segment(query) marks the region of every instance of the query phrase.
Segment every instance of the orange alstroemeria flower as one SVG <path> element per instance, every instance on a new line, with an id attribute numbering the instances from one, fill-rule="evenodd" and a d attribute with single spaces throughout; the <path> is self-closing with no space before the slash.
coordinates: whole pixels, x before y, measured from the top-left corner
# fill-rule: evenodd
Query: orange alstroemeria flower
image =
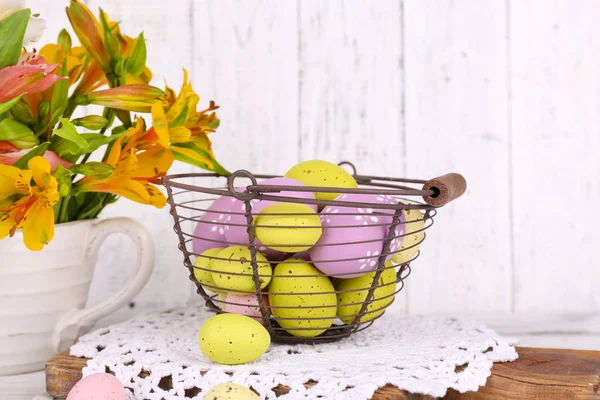
<path id="1" fill-rule="evenodd" d="M 28 161 L 28 170 L 22 170 L 12 166 L 0 164 L 0 239 L 14 234 L 17 229 L 22 228 L 24 243 L 31 250 L 40 250 L 51 241 L 54 235 L 54 214 L 53 207 L 58 201 L 60 197 L 57 180 L 50 175 L 51 165 L 47 160 L 41 157 L 35 157 Z M 32 178 L 36 185 L 31 185 Z"/>
<path id="2" fill-rule="evenodd" d="M 151 183 L 157 183 L 159 178 L 167 173 L 174 160 L 170 151 L 159 145 L 149 146 L 144 151 L 138 152 L 138 144 L 148 132 L 144 130 L 144 121 L 138 118 L 135 127 L 129 129 L 127 135 L 116 140 L 108 156 L 104 162 L 114 168 L 112 174 L 104 179 L 94 179 L 87 177 L 75 184 L 73 189 L 77 192 L 101 192 L 115 194 L 143 204 L 149 204 L 161 209 L 166 203 L 166 197 Z"/>

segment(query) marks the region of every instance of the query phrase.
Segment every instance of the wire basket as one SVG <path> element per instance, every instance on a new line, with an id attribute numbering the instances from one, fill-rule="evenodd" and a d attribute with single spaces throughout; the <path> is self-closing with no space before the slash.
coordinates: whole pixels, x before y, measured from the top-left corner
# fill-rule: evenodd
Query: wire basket
<path id="1" fill-rule="evenodd" d="M 242 169 L 226 177 L 211 173 L 181 174 L 163 177 L 179 243 L 190 278 L 197 286 L 197 291 L 206 301 L 206 305 L 217 313 L 227 312 L 249 315 L 263 324 L 275 342 L 300 343 L 313 343 L 333 341 L 370 327 L 381 316 L 404 286 L 404 280 L 410 275 L 412 262 L 419 256 L 426 229 L 431 227 L 438 208 L 461 196 L 467 187 L 462 175 L 451 173 L 429 181 L 358 175 L 355 166 L 348 162 L 340 162 L 350 168 L 359 187 L 350 189 L 292 185 L 283 178 L 272 175 L 254 175 Z M 313 193 L 327 193 L 330 199 L 316 199 Z"/>

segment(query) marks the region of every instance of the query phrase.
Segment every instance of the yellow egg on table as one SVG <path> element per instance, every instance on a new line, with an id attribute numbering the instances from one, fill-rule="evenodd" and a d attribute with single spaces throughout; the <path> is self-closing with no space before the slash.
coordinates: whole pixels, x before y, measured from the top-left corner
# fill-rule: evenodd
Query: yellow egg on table
<path id="1" fill-rule="evenodd" d="M 357 183 L 351 174 L 338 165 L 326 161 L 318 160 L 310 160 L 298 164 L 291 168 L 285 175 L 285 177 L 294 179 L 303 183 L 308 186 L 313 186 L 331 188 L 358 188 Z M 341 193 L 318 192 L 314 192 L 316 199 L 321 200 L 332 200 L 339 196 Z"/>
<path id="2" fill-rule="evenodd" d="M 318 214 L 311 208 L 303 204 L 291 203 L 279 203 L 270 206 L 262 210 L 254 220 L 254 231 L 257 239 L 264 245 L 271 249 L 284 252 L 292 253 L 301 252 L 309 249 L 315 245 L 321 236 L 322 232 L 322 225 Z"/>
<path id="3" fill-rule="evenodd" d="M 259 400 L 260 398 L 258 395 L 248 388 L 244 386 L 236 384 L 230 383 L 223 383 L 215 386 L 208 391 L 204 397 L 204 399 L 209 400 Z"/>
<path id="4" fill-rule="evenodd" d="M 254 293 L 256 289 L 253 277 L 253 270 L 251 260 L 251 253 L 248 248 L 241 246 L 231 246 L 220 250 L 217 257 L 221 259 L 214 259 L 211 265 L 212 273 L 212 278 L 217 286 L 226 290 L 231 291 L 237 294 Z M 257 252 L 256 258 L 258 269 L 258 276 L 261 283 L 261 288 L 266 287 L 270 282 L 272 273 L 272 269 L 267 259 L 261 254 Z"/>
<path id="5" fill-rule="evenodd" d="M 205 251 L 197 258 L 194 264 L 194 277 L 199 282 L 209 291 L 219 294 L 223 294 L 227 293 L 224 289 L 218 288 L 213 279 L 211 269 L 214 258 L 218 256 L 219 252 L 223 250 L 222 248 L 213 248 Z"/>
<path id="6" fill-rule="evenodd" d="M 348 279 L 336 279 L 334 284 L 336 291 L 341 292 L 337 294 L 337 300 L 338 304 L 337 313 L 338 317 L 346 324 L 350 324 L 360 312 L 362 306 L 366 299 L 377 270 L 368 274 L 359 277 Z M 393 296 L 396 289 L 396 273 L 392 263 L 386 263 L 386 268 L 381 274 L 376 285 L 373 297 L 373 302 L 368 305 L 364 315 L 360 319 L 361 323 L 370 321 L 380 316 L 384 313 L 385 309 L 393 300 Z"/>
<path id="7" fill-rule="evenodd" d="M 274 276 L 268 288 L 271 311 L 278 323 L 292 335 L 300 337 L 314 337 L 326 331 L 333 323 L 336 313 L 337 301 L 333 286 L 328 278 L 317 270 L 314 266 L 299 258 L 291 258 L 277 265 L 274 270 Z"/>
<path id="8" fill-rule="evenodd" d="M 198 335 L 199 344 L 201 352 L 210 360 L 221 364 L 232 365 L 248 363 L 257 359 L 268 350 L 271 340 L 269 333 L 260 323 L 249 317 L 237 314 L 219 314 L 208 319 L 202 326 Z"/>
<path id="9" fill-rule="evenodd" d="M 404 210 L 406 232 L 399 250 L 392 258 L 392 261 L 397 264 L 405 264 L 412 260 L 417 254 L 424 237 L 424 215 L 418 210 Z"/>

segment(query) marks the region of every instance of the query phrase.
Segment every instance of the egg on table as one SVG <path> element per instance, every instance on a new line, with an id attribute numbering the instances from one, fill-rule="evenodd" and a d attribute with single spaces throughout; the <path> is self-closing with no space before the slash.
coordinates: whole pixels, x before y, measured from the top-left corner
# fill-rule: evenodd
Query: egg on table
<path id="1" fill-rule="evenodd" d="M 293 253 L 305 251 L 315 245 L 319 239 L 322 233 L 321 221 L 318 214 L 312 209 L 306 205 L 294 203 L 278 203 L 265 208 L 257 216 L 254 221 L 254 231 L 257 238 L 261 243 L 270 249 L 282 252 Z"/>
<path id="2" fill-rule="evenodd" d="M 226 313 L 214 316 L 207 320 L 202 326 L 198 334 L 199 346 L 202 353 L 210 360 L 218 363 L 228 365 L 245 364 L 255 360 L 267 351 L 271 343 L 271 339 L 269 334 L 265 327 L 254 319 L 243 315 Z"/>
<path id="3" fill-rule="evenodd" d="M 223 196 L 217 199 L 209 206 L 207 210 L 200 218 L 194 231 L 194 236 L 192 243 L 194 253 L 198 255 L 211 248 L 224 248 L 228 246 L 225 235 L 226 231 L 226 227 L 225 223 L 227 216 L 224 212 L 228 212 L 231 205 L 231 197 Z"/>
<path id="4" fill-rule="evenodd" d="M 217 255 L 218 259 L 214 259 L 211 264 L 212 276 L 216 286 L 230 292 L 238 294 L 250 294 L 254 293 L 256 289 L 254 280 L 251 253 L 247 247 L 239 246 L 230 246 L 220 251 Z M 258 268 L 258 276 L 262 288 L 266 287 L 271 280 L 272 270 L 270 263 L 262 254 L 257 252 L 256 255 L 256 260 Z"/>
<path id="5" fill-rule="evenodd" d="M 425 237 L 424 228 L 425 221 L 424 216 L 419 210 L 416 209 L 412 210 L 404 210 L 403 213 L 406 223 L 406 233 L 400 246 L 396 253 L 392 256 L 392 261 L 398 264 L 405 264 L 411 261 L 416 256 Z"/>
<path id="6" fill-rule="evenodd" d="M 377 208 L 377 204 L 397 204 L 392 197 L 372 194 L 344 194 L 335 199 L 341 202 L 355 202 L 374 205 L 372 207 L 328 206 L 323 209 L 320 216 L 323 226 L 323 233 L 316 245 L 309 250 L 310 258 L 315 266 L 322 272 L 330 276 L 345 279 L 354 278 L 365 274 L 377 268 L 384 245 L 384 240 L 388 235 L 395 211 L 391 209 Z M 386 260 L 387 262 L 400 247 L 405 229 L 403 214 L 399 223 L 396 227 Z"/>
<path id="7" fill-rule="evenodd" d="M 318 160 L 310 160 L 297 164 L 286 172 L 285 177 L 297 180 L 308 186 L 324 187 L 329 188 L 357 188 L 358 186 L 356 181 L 351 174 L 338 165 L 326 161 Z M 318 192 L 314 192 L 316 199 L 323 200 L 332 200 L 339 196 L 341 193 Z"/>
<path id="8" fill-rule="evenodd" d="M 338 303 L 337 316 L 346 324 L 351 324 L 360 311 L 371 287 L 377 271 L 374 271 L 360 277 L 349 279 L 339 279 L 334 282 L 334 286 L 337 292 L 337 299 Z M 390 262 L 385 264 L 385 268 L 380 275 L 373 296 L 372 301 L 368 306 L 364 314 L 360 319 L 360 323 L 368 322 L 382 315 L 387 307 L 392 303 L 397 281 L 396 271 L 393 264 Z"/>
<path id="9" fill-rule="evenodd" d="M 247 387 L 238 384 L 230 383 L 224 383 L 215 386 L 208 391 L 203 399 L 210 400 L 260 400 L 259 396 Z"/>
<path id="10" fill-rule="evenodd" d="M 105 400 L 125 400 L 126 396 L 125 389 L 119 380 L 113 375 L 106 373 L 95 373 L 84 378 L 74 385 L 67 396 L 66 400 L 88 400 L 92 399 Z"/>
<path id="11" fill-rule="evenodd" d="M 247 230 L 247 219 L 245 215 L 246 209 L 245 202 L 235 198 L 231 198 L 228 212 L 232 214 L 228 214 L 226 220 L 229 225 L 226 228 L 225 236 L 229 243 L 237 245 L 247 245 L 249 241 Z M 258 182 L 259 185 L 278 186 L 306 186 L 295 179 L 279 177 L 268 179 Z M 285 190 L 280 192 L 269 192 L 265 194 L 281 197 L 292 197 L 296 198 L 314 200 L 315 198 L 313 192 L 304 192 L 289 190 Z M 270 200 L 263 200 L 251 199 L 252 211 L 254 217 L 263 210 L 268 207 L 277 204 L 293 204 L 291 203 L 282 203 Z M 257 241 L 256 245 L 258 250 L 270 259 L 274 260 L 278 260 L 285 257 L 284 253 L 268 248 Z M 318 206 L 311 204 L 305 205 L 316 212 Z M 238 189 L 243 191 L 243 188 Z"/>
<path id="12" fill-rule="evenodd" d="M 279 263 L 274 270 L 274 275 L 268 289 L 271 312 L 281 327 L 294 336 L 303 337 L 312 337 L 317 336 L 326 331 L 333 323 L 336 313 L 337 301 L 333 286 L 330 280 L 322 274 L 312 265 L 301 259 L 292 258 Z"/>
<path id="13" fill-rule="evenodd" d="M 218 247 L 216 248 L 209 249 L 200 254 L 194 263 L 194 276 L 197 281 L 202 284 L 204 288 L 214 293 L 221 294 L 227 293 L 226 291 L 216 285 L 212 276 L 212 263 L 213 261 L 223 249 Z"/>

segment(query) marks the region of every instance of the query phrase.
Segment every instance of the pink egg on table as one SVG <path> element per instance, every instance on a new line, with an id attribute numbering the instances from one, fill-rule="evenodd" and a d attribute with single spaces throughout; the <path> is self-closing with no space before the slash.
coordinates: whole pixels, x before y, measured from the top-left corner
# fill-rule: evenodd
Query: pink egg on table
<path id="1" fill-rule="evenodd" d="M 245 245 L 249 244 L 249 239 L 247 231 L 247 223 L 245 202 L 234 198 L 231 202 L 229 212 L 233 213 L 227 216 L 227 223 L 230 224 L 226 228 L 225 236 L 228 242 L 234 245 Z M 263 185 L 302 186 L 307 186 L 300 182 L 290 178 L 283 178 L 280 177 L 267 179 L 257 183 Z M 283 197 L 292 197 L 304 199 L 315 199 L 314 194 L 310 192 L 286 191 L 268 193 L 268 195 Z M 270 249 L 256 241 L 257 249 L 270 260 L 279 260 L 285 258 L 285 253 Z M 252 213 L 254 217 L 265 208 L 278 202 L 270 200 L 251 199 Z M 317 205 L 311 204 L 306 205 L 311 207 L 316 213 L 318 209 Z M 243 188 L 238 189 L 243 191 Z"/>
<path id="2" fill-rule="evenodd" d="M 97 373 L 88 376 L 82 379 L 72 388 L 65 400 L 126 400 L 126 395 L 124 387 L 118 379 L 112 375 L 105 373 Z"/>
<path id="3" fill-rule="evenodd" d="M 383 246 L 393 220 L 394 210 L 377 208 L 377 204 L 397 204 L 395 200 L 390 196 L 367 194 L 344 194 L 335 199 L 341 201 L 367 203 L 373 206 L 357 207 L 347 206 L 326 206 L 321 213 L 321 220 L 323 227 L 323 233 L 316 246 L 309 250 L 310 258 L 315 266 L 322 272 L 333 277 L 346 279 L 361 276 L 376 269 L 383 250 Z M 390 244 L 390 254 L 386 257 L 386 261 L 393 257 L 393 252 L 399 249 L 405 229 L 403 213 L 395 230 L 394 238 Z"/>
<path id="4" fill-rule="evenodd" d="M 193 246 L 194 253 L 198 255 L 211 248 L 224 248 L 229 246 L 225 239 L 226 227 L 224 224 L 227 218 L 227 213 L 230 209 L 233 197 L 223 196 L 215 200 L 208 208 L 204 215 L 202 215 L 194 231 Z"/>
<path id="5" fill-rule="evenodd" d="M 231 313 L 239 314 L 251 317 L 262 323 L 262 316 L 258 301 L 257 296 L 253 294 L 249 295 L 244 295 L 228 294 L 225 301 L 225 311 Z M 269 305 L 267 297 L 263 297 L 266 307 Z"/>

